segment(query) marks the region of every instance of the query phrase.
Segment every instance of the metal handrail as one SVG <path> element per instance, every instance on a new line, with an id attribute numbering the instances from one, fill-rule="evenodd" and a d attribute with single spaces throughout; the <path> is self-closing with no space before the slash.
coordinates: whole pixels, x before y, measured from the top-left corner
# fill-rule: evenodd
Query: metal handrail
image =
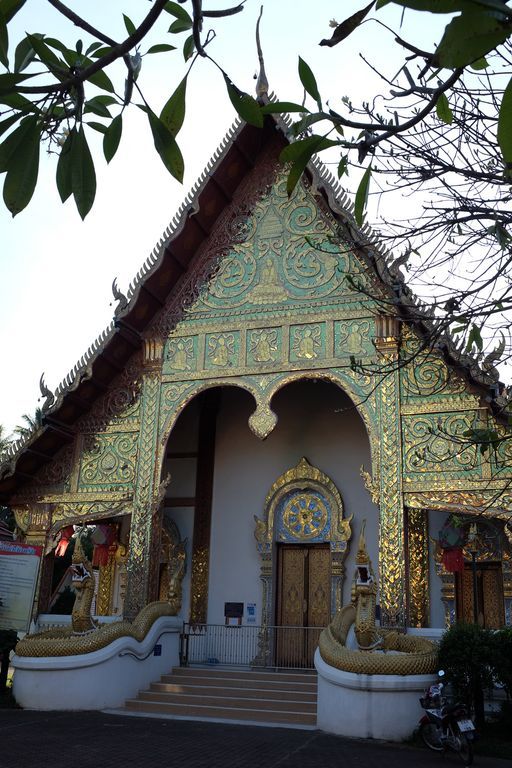
<path id="1" fill-rule="evenodd" d="M 227 665 L 287 669 L 314 669 L 313 659 L 322 627 L 274 626 L 205 624 L 195 624 L 185 623 L 181 637 L 180 652 L 180 662 L 182 666 L 195 665 Z"/>

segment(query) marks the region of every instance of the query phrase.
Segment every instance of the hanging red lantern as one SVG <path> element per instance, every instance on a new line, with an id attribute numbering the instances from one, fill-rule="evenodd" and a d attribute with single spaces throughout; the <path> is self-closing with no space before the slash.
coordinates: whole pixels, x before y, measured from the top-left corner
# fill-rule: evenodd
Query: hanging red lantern
<path id="1" fill-rule="evenodd" d="M 67 550 L 70 541 L 74 533 L 74 526 L 73 525 L 63 528 L 60 532 L 60 537 L 59 541 L 55 550 L 55 556 L 60 557 L 64 556 Z"/>
<path id="2" fill-rule="evenodd" d="M 463 572 L 464 568 L 464 560 L 462 547 L 456 547 L 443 550 L 442 561 L 444 566 L 447 571 L 452 573 Z"/>

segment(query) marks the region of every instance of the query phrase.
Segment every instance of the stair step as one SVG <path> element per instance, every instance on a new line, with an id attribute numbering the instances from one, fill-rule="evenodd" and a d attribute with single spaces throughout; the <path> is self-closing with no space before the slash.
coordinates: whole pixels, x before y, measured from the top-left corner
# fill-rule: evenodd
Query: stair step
<path id="1" fill-rule="evenodd" d="M 204 686 L 247 687 L 261 688 L 262 686 L 284 690 L 290 689 L 307 692 L 317 690 L 317 678 L 303 680 L 305 676 L 296 675 L 293 680 L 287 675 L 280 676 L 274 675 L 267 677 L 258 675 L 253 677 L 247 677 L 235 676 L 225 669 L 222 674 L 212 674 L 206 671 L 198 675 L 195 669 L 193 674 L 184 674 L 174 669 L 170 674 L 162 675 L 161 682 L 178 685 L 186 681 L 186 684 L 195 684 Z"/>
<path id="2" fill-rule="evenodd" d="M 232 696 L 248 698 L 257 698 L 261 696 L 263 698 L 280 700 L 284 699 L 288 696 L 293 696 L 294 701 L 316 702 L 317 694 L 316 689 L 305 691 L 294 689 L 290 690 L 283 687 L 275 688 L 266 688 L 260 683 L 260 687 L 248 686 L 240 686 L 236 687 L 213 685 L 209 686 L 206 693 L 204 685 L 199 684 L 154 682 L 150 686 L 150 691 L 162 693 L 191 695 L 226 696 Z"/>
<path id="3" fill-rule="evenodd" d="M 250 720 L 267 722 L 288 723 L 310 725 L 316 725 L 316 710 L 314 713 L 297 711 L 249 709 L 243 709 L 236 707 L 219 707 L 195 705 L 185 705 L 169 703 L 162 703 L 134 699 L 126 701 L 126 708 L 131 711 L 137 711 L 171 715 L 217 719 Z"/>
<path id="4" fill-rule="evenodd" d="M 171 673 L 181 676 L 217 676 L 222 677 L 226 676 L 231 678 L 271 680 L 275 679 L 300 682 L 309 677 L 316 682 L 316 673 L 307 671 L 303 672 L 287 672 L 267 670 L 263 671 L 250 669 L 246 670 L 227 667 L 174 667 Z"/>
<path id="5" fill-rule="evenodd" d="M 128 714 L 144 714 L 157 716 L 219 721 L 228 720 L 312 728 L 316 726 L 317 690 L 317 674 L 290 672 L 244 670 L 222 667 L 224 668 L 175 668 L 151 684 L 148 690 L 140 691 L 137 697 L 126 702 L 124 711 Z"/>
<path id="6" fill-rule="evenodd" d="M 300 711 L 310 713 L 316 713 L 316 701 L 306 702 L 283 699 L 278 701 L 262 697 L 254 698 L 219 696 L 213 696 L 164 693 L 155 691 L 144 691 L 139 693 L 138 700 L 146 702 L 155 702 L 165 704 L 199 705 L 213 707 L 224 707 L 246 709 L 271 710 L 294 712 Z"/>

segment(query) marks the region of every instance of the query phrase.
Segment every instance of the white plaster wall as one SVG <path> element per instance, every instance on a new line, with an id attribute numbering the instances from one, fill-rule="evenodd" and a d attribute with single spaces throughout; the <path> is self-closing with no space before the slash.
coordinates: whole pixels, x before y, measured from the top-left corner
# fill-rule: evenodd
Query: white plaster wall
<path id="1" fill-rule="evenodd" d="M 124 705 L 126 699 L 132 697 L 174 666 L 179 665 L 179 637 L 181 622 L 175 617 L 160 617 L 153 625 L 142 642 L 130 637 L 120 637 L 104 648 L 94 652 L 75 656 L 47 657 L 36 658 L 14 656 L 11 663 L 14 668 L 13 691 L 17 702 L 24 708 L 43 710 L 96 710 Z M 161 645 L 161 656 L 153 655 L 155 644 Z"/>
<path id="2" fill-rule="evenodd" d="M 430 626 L 445 629 L 445 609 L 442 601 L 441 594 L 442 583 L 441 578 L 437 575 L 434 558 L 434 547 L 433 540 L 438 540 L 440 531 L 446 519 L 447 514 L 439 511 L 429 511 L 428 516 L 428 525 L 430 541 L 429 552 L 430 594 Z"/>
<path id="3" fill-rule="evenodd" d="M 254 537 L 254 515 L 263 516 L 265 497 L 273 482 L 303 456 L 333 479 L 342 495 L 346 516 L 353 514 L 353 535 L 347 560 L 347 570 L 344 588 L 344 603 L 349 600 L 355 553 L 362 519 L 367 518 L 367 540 L 369 552 L 376 571 L 378 566 L 378 511 L 365 488 L 359 473 L 361 464 L 371 469 L 369 442 L 363 422 L 344 393 L 334 385 L 323 382 L 303 381 L 288 386 L 275 396 L 272 405 L 278 417 L 278 425 L 265 441 L 259 440 L 249 429 L 248 420 L 255 407 L 252 397 L 240 389 L 228 387 L 224 390 L 217 426 L 210 559 L 208 623 L 224 623 L 224 602 L 255 602 L 257 606 L 257 621 L 261 621 L 262 595 L 259 558 Z"/>

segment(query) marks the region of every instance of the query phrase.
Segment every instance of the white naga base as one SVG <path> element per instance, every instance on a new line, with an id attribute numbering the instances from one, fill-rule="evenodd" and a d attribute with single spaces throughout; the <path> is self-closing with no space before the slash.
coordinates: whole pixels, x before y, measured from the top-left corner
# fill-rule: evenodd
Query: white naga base
<path id="1" fill-rule="evenodd" d="M 142 642 L 130 637 L 120 637 L 109 645 L 97 651 L 80 655 L 56 657 L 20 657 L 15 655 L 11 663 L 14 668 L 13 692 L 17 702 L 24 708 L 40 710 L 96 710 L 122 706 L 127 698 L 132 697 L 179 663 L 179 637 L 182 626 L 182 619 L 177 617 L 162 617 L 157 619 Z"/>
<path id="2" fill-rule="evenodd" d="M 318 693 L 317 726 L 324 731 L 344 736 L 401 741 L 411 736 L 423 713 L 418 700 L 429 686 L 437 681 L 436 675 L 364 675 L 342 671 L 328 665 L 322 659 L 317 648 L 315 656 L 315 664 L 318 674 Z"/>

